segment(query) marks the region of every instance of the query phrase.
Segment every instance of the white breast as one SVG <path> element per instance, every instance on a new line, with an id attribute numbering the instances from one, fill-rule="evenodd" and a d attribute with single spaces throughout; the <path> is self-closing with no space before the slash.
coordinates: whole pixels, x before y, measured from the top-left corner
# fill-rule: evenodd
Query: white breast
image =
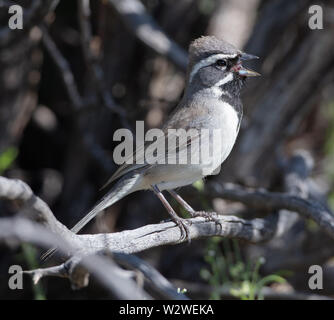
<path id="1" fill-rule="evenodd" d="M 223 161 L 227 158 L 231 151 L 233 147 L 237 137 L 239 129 L 239 119 L 238 114 L 234 108 L 229 104 L 225 102 L 221 102 L 220 106 L 221 110 L 220 119 L 221 123 L 222 143 L 222 151 L 224 155 L 224 159 Z"/>
<path id="2" fill-rule="evenodd" d="M 210 133 L 216 130 L 215 133 L 219 132 L 219 140 L 211 139 L 205 143 L 210 144 L 210 149 L 213 151 L 210 155 L 210 163 L 190 163 L 181 165 L 175 164 L 163 164 L 152 166 L 146 173 L 144 179 L 145 188 L 150 188 L 150 185 L 155 184 L 159 187 L 160 190 L 173 189 L 190 184 L 206 176 L 214 173 L 216 174 L 215 170 L 223 163 L 230 153 L 235 143 L 239 128 L 239 120 L 238 115 L 232 106 L 225 102 L 221 101 L 207 99 L 205 104 L 207 105 L 209 113 L 205 127 L 209 129 Z M 195 152 L 198 151 L 198 148 L 192 148 L 187 151 Z M 214 102 L 214 108 L 212 107 Z"/>
<path id="3" fill-rule="evenodd" d="M 215 110 L 212 121 L 214 126 L 217 131 L 216 136 L 213 140 L 214 141 L 210 140 L 210 144 L 212 144 L 212 162 L 205 170 L 204 175 L 209 175 L 214 171 L 224 162 L 231 152 L 236 140 L 238 134 L 239 128 L 239 119 L 238 115 L 236 111 L 231 105 L 226 102 L 221 101 L 218 106 L 216 100 L 215 102 L 216 108 L 220 109 Z M 217 136 L 219 132 L 220 136 Z"/>

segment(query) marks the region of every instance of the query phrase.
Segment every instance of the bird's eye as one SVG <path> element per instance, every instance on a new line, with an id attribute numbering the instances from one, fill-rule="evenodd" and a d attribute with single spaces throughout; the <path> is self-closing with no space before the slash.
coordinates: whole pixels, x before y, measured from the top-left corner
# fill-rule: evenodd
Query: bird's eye
<path id="1" fill-rule="evenodd" d="M 221 59 L 220 59 L 216 61 L 216 65 L 220 67 L 225 67 L 227 64 L 225 60 Z"/>

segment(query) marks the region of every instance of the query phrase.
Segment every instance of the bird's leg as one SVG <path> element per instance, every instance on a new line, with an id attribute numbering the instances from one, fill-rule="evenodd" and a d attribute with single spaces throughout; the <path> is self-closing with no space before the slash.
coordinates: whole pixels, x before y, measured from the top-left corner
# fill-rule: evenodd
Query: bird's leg
<path id="1" fill-rule="evenodd" d="M 214 221 L 217 226 L 218 224 L 221 228 L 222 227 L 221 222 L 213 215 L 217 215 L 216 213 L 201 211 L 196 211 L 179 195 L 173 190 L 168 190 L 169 192 L 175 199 L 186 211 L 190 213 L 193 218 L 198 217 L 203 217 L 208 221 Z"/>
<path id="2" fill-rule="evenodd" d="M 195 210 L 179 195 L 173 190 L 168 190 L 168 191 L 175 199 L 187 212 L 191 214 L 191 216 L 194 216 L 195 212 Z"/>
<path id="3" fill-rule="evenodd" d="M 160 200 L 168 212 L 171 216 L 173 221 L 179 226 L 181 233 L 181 239 L 187 239 L 189 244 L 191 240 L 189 235 L 190 231 L 188 226 L 186 223 L 188 222 L 184 219 L 179 217 L 161 192 L 156 185 L 152 185 L 152 189 L 157 196 Z"/>

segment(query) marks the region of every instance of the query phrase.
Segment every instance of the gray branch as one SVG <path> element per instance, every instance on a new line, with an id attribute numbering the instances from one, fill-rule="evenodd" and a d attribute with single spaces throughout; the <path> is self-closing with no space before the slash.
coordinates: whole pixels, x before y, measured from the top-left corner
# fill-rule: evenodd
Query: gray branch
<path id="1" fill-rule="evenodd" d="M 314 200 L 304 199 L 300 197 L 284 193 L 274 192 L 269 192 L 263 189 L 255 189 L 255 190 L 244 188 L 234 184 L 224 184 L 215 182 L 208 185 L 206 193 L 212 197 L 219 197 L 230 200 L 241 202 L 250 207 L 259 209 L 276 210 L 284 209 L 298 213 L 305 218 L 309 218 L 313 220 L 334 239 L 334 217 L 332 212 L 322 204 Z"/>
<path id="2" fill-rule="evenodd" d="M 43 43 L 49 54 L 55 63 L 59 71 L 66 90 L 73 107 L 77 110 L 82 108 L 85 105 L 80 94 L 72 72 L 68 62 L 59 50 L 54 42 L 50 36 L 46 27 L 42 25 L 43 39 Z"/>
<path id="3" fill-rule="evenodd" d="M 87 235 L 76 235 L 56 220 L 48 206 L 40 199 L 34 195 L 29 187 L 21 181 L 8 179 L 0 177 L 0 197 L 12 199 L 31 200 L 33 210 L 38 212 L 39 220 L 53 231 L 72 243 L 75 248 L 83 253 L 91 253 L 105 249 L 109 249 L 116 252 L 129 253 L 138 252 L 162 245 L 182 243 L 186 240 L 180 238 L 180 229 L 172 222 L 166 222 L 142 227 L 137 229 L 114 233 Z M 334 236 L 334 216 L 319 203 L 286 194 L 269 192 L 262 190 L 250 190 L 232 185 L 223 185 L 216 183 L 209 185 L 210 195 L 242 202 L 251 207 L 255 208 L 272 210 L 279 209 L 286 209 L 300 213 L 304 217 L 311 218 L 332 236 Z M 242 239 L 254 243 L 268 240 L 274 235 L 272 215 L 262 219 L 245 220 L 234 216 L 217 216 L 220 225 L 201 217 L 189 219 L 190 236 L 192 240 L 204 237 L 218 236 Z"/>
<path id="4" fill-rule="evenodd" d="M 96 278 L 100 284 L 119 299 L 149 299 L 150 297 L 140 287 L 135 284 L 133 280 L 121 274 L 120 269 L 109 259 L 96 255 L 87 255 L 89 256 L 79 257 L 75 256 L 59 266 L 43 269 L 32 270 L 24 273 L 31 274 L 35 283 L 45 276 L 53 276 L 68 277 L 75 286 L 80 288 L 88 284 L 88 273 L 92 273 Z M 0 218 L 0 242 L 8 242 L 10 241 L 27 242 L 41 247 L 48 248 L 57 244 L 59 250 L 63 253 L 74 252 L 72 247 L 69 243 L 64 241 L 60 236 L 47 230 L 41 226 L 26 219 L 14 218 Z"/>
<path id="5" fill-rule="evenodd" d="M 119 115 L 121 119 L 122 123 L 126 127 L 130 127 L 126 119 L 126 115 L 124 109 L 118 105 L 116 103 L 106 87 L 104 77 L 104 73 L 96 58 L 93 54 L 91 48 L 92 35 L 92 31 L 90 21 L 91 14 L 90 9 L 90 4 L 89 0 L 78 0 L 78 15 L 81 32 L 81 41 L 83 52 L 87 67 L 90 69 L 96 87 L 102 99 L 104 105 L 113 112 Z"/>
<path id="6" fill-rule="evenodd" d="M 174 41 L 170 39 L 158 25 L 154 19 L 148 14 L 143 4 L 137 0 L 107 0 L 113 6 L 130 30 L 133 33 L 145 44 L 159 54 L 165 56 L 184 71 L 186 70 L 188 60 L 187 55 L 184 50 L 177 45 Z"/>
<path id="7" fill-rule="evenodd" d="M 59 72 L 65 88 L 67 92 L 71 105 L 75 111 L 81 110 L 87 105 L 80 94 L 78 88 L 77 84 L 68 62 L 62 54 L 51 37 L 50 36 L 46 27 L 42 25 L 43 39 L 43 43 L 46 49 L 53 60 Z M 88 151 L 93 157 L 96 161 L 99 166 L 109 174 L 113 172 L 114 168 L 107 159 L 109 159 L 102 147 L 97 143 L 92 135 L 88 132 L 80 127 L 83 138 L 83 141 Z"/>
<path id="8" fill-rule="evenodd" d="M 45 202 L 33 194 L 32 190 L 24 182 L 0 177 L 0 197 L 22 201 L 26 207 L 31 209 L 34 218 L 36 219 L 64 241 L 72 246 L 63 246 L 61 251 L 69 257 L 82 256 L 92 255 L 105 250 L 118 253 L 134 253 L 160 246 L 182 243 L 180 230 L 173 221 L 152 225 L 147 225 L 137 229 L 114 233 L 88 235 L 90 234 L 78 235 L 74 234 L 58 221 L 56 219 Z M 236 201 L 242 202 L 248 206 L 255 208 L 272 210 L 285 209 L 296 212 L 307 218 L 311 218 L 334 238 L 334 218 L 330 211 L 318 203 L 287 194 L 270 192 L 262 190 L 250 190 L 233 185 L 223 185 L 215 183 L 209 185 L 210 196 L 217 196 Z M 267 218 L 247 220 L 232 216 L 217 216 L 220 225 L 201 217 L 189 219 L 190 238 L 194 240 L 199 238 L 217 236 L 240 239 L 255 243 L 270 240 L 275 234 L 274 216 L 270 214 Z M 16 230 L 23 229 L 14 226 L 6 228 L 6 218 L 0 222 L 0 231 L 2 238 L 11 237 L 5 231 L 12 228 Z M 63 277 L 64 275 L 61 268 L 57 270 L 53 268 L 46 271 L 47 276 L 58 272 Z M 59 242 L 46 241 L 45 244 L 52 247 Z M 34 278 L 39 279 L 41 271 L 37 271 Z M 20 241 L 25 238 L 20 232 Z M 29 228 L 24 228 L 27 233 Z"/>

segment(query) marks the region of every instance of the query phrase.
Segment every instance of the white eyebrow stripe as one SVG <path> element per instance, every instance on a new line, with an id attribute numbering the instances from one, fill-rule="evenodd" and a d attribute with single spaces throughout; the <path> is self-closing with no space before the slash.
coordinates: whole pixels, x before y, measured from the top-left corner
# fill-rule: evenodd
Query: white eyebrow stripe
<path id="1" fill-rule="evenodd" d="M 232 59 L 237 57 L 238 56 L 237 52 L 236 54 L 215 54 L 208 57 L 200 61 L 195 65 L 194 66 L 190 74 L 189 81 L 190 84 L 196 73 L 202 68 L 209 65 L 213 64 L 216 60 L 221 59 Z"/>

